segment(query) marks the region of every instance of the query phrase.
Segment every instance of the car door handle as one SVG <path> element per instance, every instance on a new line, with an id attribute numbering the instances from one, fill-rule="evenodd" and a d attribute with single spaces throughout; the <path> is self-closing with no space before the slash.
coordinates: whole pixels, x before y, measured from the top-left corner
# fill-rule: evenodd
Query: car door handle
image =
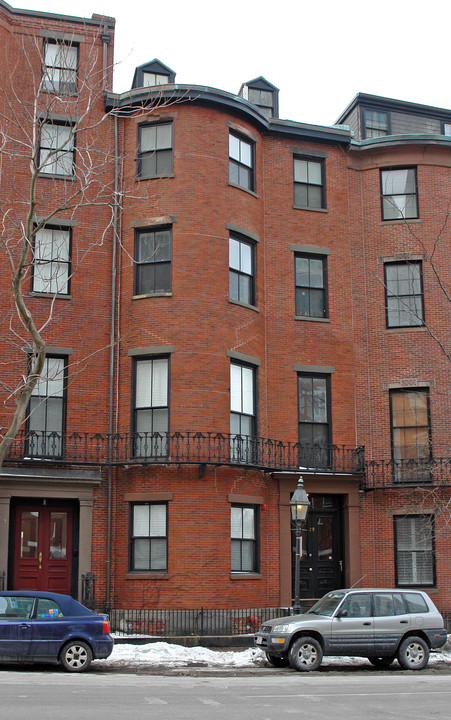
<path id="1" fill-rule="evenodd" d="M 19 625 L 20 629 L 29 629 L 31 626 L 32 625 L 27 623 L 23 623 Z"/>
<path id="2" fill-rule="evenodd" d="M 371 626 L 372 623 L 370 622 L 364 622 L 363 625 L 366 626 Z"/>
<path id="3" fill-rule="evenodd" d="M 408 620 L 402 620 L 401 619 L 400 624 L 408 624 Z"/>

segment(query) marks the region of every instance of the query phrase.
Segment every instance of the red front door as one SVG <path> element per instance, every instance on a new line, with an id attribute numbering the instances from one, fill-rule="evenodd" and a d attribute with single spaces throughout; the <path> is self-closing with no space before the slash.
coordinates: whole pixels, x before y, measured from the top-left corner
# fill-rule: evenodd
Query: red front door
<path id="1" fill-rule="evenodd" d="M 15 558 L 14 567 L 14 590 L 46 590 L 66 594 L 71 594 L 72 526 L 73 516 L 72 509 L 67 507 L 37 506 L 18 506 L 16 512 Z"/>

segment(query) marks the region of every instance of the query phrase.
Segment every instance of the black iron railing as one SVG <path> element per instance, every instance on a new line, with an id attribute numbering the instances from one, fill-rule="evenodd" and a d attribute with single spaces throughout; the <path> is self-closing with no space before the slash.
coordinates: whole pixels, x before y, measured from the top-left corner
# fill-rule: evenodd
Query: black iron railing
<path id="1" fill-rule="evenodd" d="M 257 631 L 261 624 L 275 617 L 280 617 L 290 614 L 290 608 L 272 607 L 274 608 L 234 609 L 207 609 L 171 610 L 145 610 L 110 609 L 109 615 L 112 632 L 127 635 L 138 635 L 163 637 L 206 636 L 211 635 L 218 636 L 237 635 L 253 633 Z"/>
<path id="2" fill-rule="evenodd" d="M 422 485 L 445 486 L 451 485 L 451 456 L 422 460 L 372 460 L 365 463 L 365 470 L 363 484 L 364 490 L 370 490 L 408 486 L 418 486 Z"/>
<path id="3" fill-rule="evenodd" d="M 165 463 L 181 463 L 227 465 L 241 465 L 269 470 L 297 470 L 349 473 L 362 473 L 364 468 L 364 451 L 363 447 L 353 448 L 342 445 L 310 445 L 251 436 L 243 436 L 224 433 L 200 432 L 102 434 L 78 433 L 35 432 L 27 434 L 21 433 L 15 438 L 7 460 L 24 463 L 44 460 L 48 463 L 103 465 L 110 462 L 114 465 Z"/>
<path id="4" fill-rule="evenodd" d="M 89 570 L 87 573 L 81 575 L 82 603 L 87 607 L 91 609 L 95 609 L 95 574 Z"/>

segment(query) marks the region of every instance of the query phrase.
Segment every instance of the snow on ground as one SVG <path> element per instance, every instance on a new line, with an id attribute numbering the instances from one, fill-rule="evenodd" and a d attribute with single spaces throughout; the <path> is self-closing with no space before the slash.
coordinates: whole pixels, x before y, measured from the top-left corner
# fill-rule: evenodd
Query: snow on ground
<path id="1" fill-rule="evenodd" d="M 104 667 L 149 666 L 164 666 L 171 668 L 193 666 L 216 667 L 241 667 L 245 668 L 266 666 L 266 658 L 264 652 L 257 648 L 248 648 L 243 650 L 227 651 L 214 650 L 202 647 L 188 647 L 162 642 L 153 642 L 141 645 L 126 644 L 116 644 L 112 654 L 107 660 L 95 661 Z M 362 663 L 362 658 L 336 657 L 325 657 L 323 665 L 342 664 L 356 665 Z M 431 665 L 438 662 L 451 662 L 450 640 L 443 651 L 431 653 L 430 660 Z"/>

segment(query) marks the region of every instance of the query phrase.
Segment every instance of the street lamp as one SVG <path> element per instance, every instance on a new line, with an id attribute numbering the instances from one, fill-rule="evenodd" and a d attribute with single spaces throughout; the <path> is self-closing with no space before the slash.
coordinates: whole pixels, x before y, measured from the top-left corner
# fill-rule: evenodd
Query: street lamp
<path id="1" fill-rule="evenodd" d="M 304 488 L 302 475 L 300 476 L 297 487 L 290 501 L 291 520 L 296 529 L 295 569 L 295 596 L 293 608 L 293 614 L 300 614 L 300 565 L 302 554 L 302 537 L 301 533 L 303 524 L 305 520 L 310 506 L 310 502 L 307 494 Z"/>

